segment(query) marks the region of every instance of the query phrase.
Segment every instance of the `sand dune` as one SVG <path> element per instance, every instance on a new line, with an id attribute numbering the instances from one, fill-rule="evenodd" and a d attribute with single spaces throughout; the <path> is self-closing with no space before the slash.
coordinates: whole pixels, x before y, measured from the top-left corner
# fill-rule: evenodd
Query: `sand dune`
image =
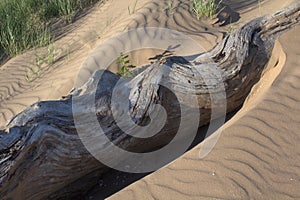
<path id="1" fill-rule="evenodd" d="M 299 144 L 300 138 L 299 133 L 300 123 L 299 104 L 300 74 L 296 68 L 300 67 L 298 45 L 300 44 L 299 27 L 279 38 L 287 55 L 287 59 L 282 71 L 275 81 L 265 94 L 249 108 L 247 102 L 241 112 L 225 125 L 220 139 L 211 153 L 204 159 L 199 159 L 199 152 L 201 148 L 201 144 L 171 164 L 122 190 L 108 199 L 300 199 L 299 189 L 300 185 Z"/>
<path id="2" fill-rule="evenodd" d="M 219 141 L 211 153 L 203 159 L 198 158 L 202 143 L 177 160 L 158 171 L 138 181 L 112 196 L 111 199 L 262 199 L 295 199 L 300 198 L 300 182 L 299 147 L 295 146 L 300 142 L 299 132 L 300 124 L 300 98 L 298 94 L 300 87 L 300 73 L 297 69 L 300 65 L 298 50 L 300 43 L 300 28 L 298 27 L 280 38 L 280 43 L 277 43 L 267 71 L 262 79 L 253 89 L 242 109 L 222 128 L 223 132 Z M 135 14 L 129 14 L 128 7 L 132 9 L 135 1 L 111 0 L 97 6 L 69 28 L 67 33 L 54 43 L 56 62 L 50 66 L 46 64 L 41 67 L 38 76 L 30 74 L 32 81 L 27 81 L 25 77 L 31 69 L 37 70 L 34 64 L 35 54 L 45 54 L 47 49 L 29 52 L 11 59 L 4 65 L 0 67 L 0 128 L 4 126 L 11 118 L 28 106 L 36 101 L 58 99 L 67 94 L 74 87 L 78 87 L 85 83 L 94 71 L 100 68 L 108 62 L 107 55 L 116 55 L 132 47 L 130 43 L 113 41 L 104 45 L 108 38 L 119 33 L 137 28 L 150 27 L 168 28 L 182 32 L 186 35 L 199 43 L 202 48 L 191 48 L 192 52 L 200 53 L 209 49 L 219 42 L 230 27 L 234 28 L 256 17 L 276 11 L 290 4 L 295 1 L 268 0 L 262 1 L 259 7 L 256 0 L 224 0 L 223 4 L 227 6 L 222 15 L 231 14 L 232 20 L 224 22 L 230 24 L 224 27 L 212 26 L 210 21 L 197 21 L 191 10 L 191 5 L 183 0 L 174 0 L 174 9 L 169 9 L 168 1 L 160 1 L 138 0 Z M 131 61 L 137 65 L 146 63 L 148 58 L 157 54 L 158 49 L 151 49 L 146 51 L 137 51 L 130 54 Z M 137 38 L 137 45 L 143 45 L 146 41 Z M 132 40 L 138 36 L 134 34 L 127 36 Z M 104 188 L 99 187 L 94 190 L 100 192 Z M 112 66 L 111 71 L 117 70 Z M 153 37 L 160 37 L 159 33 Z M 178 54 L 184 52 L 179 49 Z"/>
<path id="3" fill-rule="evenodd" d="M 95 51 L 94 48 L 105 41 L 112 36 L 130 29 L 145 27 L 159 27 L 173 29 L 181 32 L 195 40 L 206 50 L 212 48 L 222 37 L 226 30 L 225 28 L 215 28 L 204 22 L 196 20 L 191 10 L 191 5 L 185 1 L 174 1 L 173 9 L 169 9 L 168 1 L 138 1 L 135 14 L 128 15 L 128 7 L 133 9 L 134 1 L 125 2 L 120 0 L 116 1 L 115 0 L 106 2 L 95 7 L 93 10 L 70 27 L 66 28 L 66 32 L 63 37 L 54 43 L 55 55 L 57 61 L 51 66 L 44 64 L 39 70 L 34 61 L 37 57 L 47 57 L 47 49 L 41 49 L 18 56 L 12 59 L 0 68 L 0 127 L 2 127 L 15 115 L 23 110 L 26 106 L 30 105 L 39 100 L 45 100 L 58 99 L 67 94 L 73 87 L 75 82 L 75 87 L 82 85 L 99 66 L 93 64 L 97 62 L 89 60 L 92 56 L 87 56 Z M 257 1 L 244 1 L 237 5 L 231 1 L 225 2 L 238 11 L 255 5 Z M 137 53 L 132 57 L 136 58 L 154 56 L 157 52 L 154 51 L 145 56 L 145 52 L 141 53 Z M 97 52 L 96 59 L 101 60 L 101 52 Z M 31 70 L 38 71 L 38 75 L 33 74 Z M 30 77 L 30 81 L 26 81 L 26 75 Z M 103 49 L 104 53 L 108 49 Z M 128 48 L 125 44 L 124 49 Z M 80 75 L 77 77 L 78 71 Z"/>
<path id="4" fill-rule="evenodd" d="M 95 6 L 92 10 L 70 27 L 66 28 L 68 31 L 64 36 L 54 43 L 55 55 L 57 61 L 53 65 L 49 66 L 45 63 L 39 71 L 34 62 L 37 54 L 40 57 L 47 57 L 47 49 L 40 49 L 35 51 L 29 52 L 11 59 L 0 68 L 0 127 L 2 127 L 14 116 L 30 105 L 40 100 L 47 100 L 58 99 L 67 94 L 73 88 L 77 73 L 89 53 L 95 46 L 99 42 L 103 41 L 112 35 L 123 30 L 127 22 L 130 17 L 126 8 L 134 2 L 132 1 L 120 1 L 108 1 L 102 4 Z M 39 76 L 28 73 L 31 69 L 39 72 Z M 141 8 L 144 2 L 137 3 L 137 9 Z M 25 79 L 27 73 L 32 80 L 30 82 Z"/>
<path id="5" fill-rule="evenodd" d="M 213 27 L 204 22 L 198 21 L 193 14 L 191 6 L 192 4 L 185 1 L 174 1 L 173 9 L 169 9 L 168 1 L 144 1 L 146 2 L 143 7 L 122 23 L 126 25 L 122 32 L 127 32 L 125 31 L 146 27 L 152 27 L 165 28 L 181 32 L 182 33 L 194 40 L 200 44 L 200 48 L 195 47 L 176 49 L 176 53 L 180 53 L 180 55 L 191 55 L 194 53 L 201 53 L 210 49 L 219 41 L 222 39 L 223 33 L 222 29 Z M 152 44 L 151 41 L 154 41 L 158 38 L 163 37 L 163 33 L 156 35 L 155 31 L 149 34 L 149 30 L 145 30 L 145 34 L 128 33 L 127 38 L 122 41 L 118 38 L 103 44 L 103 40 L 96 44 L 101 44 L 101 46 L 95 48 L 83 64 L 76 83 L 76 87 L 83 85 L 97 69 L 103 68 L 103 66 L 107 66 L 110 61 L 107 57 L 112 57 L 116 58 L 121 52 L 125 52 L 130 49 L 134 49 L 138 47 L 149 47 L 154 46 L 156 47 L 161 46 L 165 48 L 175 41 L 166 41 L 170 38 L 165 37 L 165 41 L 160 39 L 165 44 Z M 158 51 L 136 51 L 130 55 L 132 63 L 138 65 L 150 63 L 147 59 L 157 55 Z M 113 32 L 118 33 L 119 30 L 113 28 Z M 150 41 L 146 39 L 150 35 L 148 39 L 152 39 Z M 135 61 L 140 58 L 139 62 Z M 192 42 L 191 45 L 195 46 Z M 161 49 L 163 52 L 165 49 Z"/>
<path id="6" fill-rule="evenodd" d="M 222 35 L 221 31 L 196 20 L 189 9 L 190 5 L 181 1 L 174 1 L 175 10 L 168 11 L 168 2 L 158 1 L 138 1 L 136 8 L 136 13 L 129 15 L 128 11 L 128 7 L 133 8 L 134 1 L 127 1 L 115 0 L 113 1 L 108 1 L 93 8 L 93 10 L 70 27 L 66 28 L 68 31 L 63 37 L 54 43 L 55 55 L 57 61 L 51 66 L 44 64 L 39 70 L 34 62 L 36 55 L 43 57 L 47 57 L 47 49 L 41 49 L 23 54 L 10 60 L 0 68 L 0 127 L 2 127 L 14 116 L 30 105 L 40 100 L 44 100 L 59 99 L 70 91 L 74 85 L 77 87 L 85 83 L 91 75 L 100 66 L 94 66 L 94 61 L 90 61 L 86 59 L 95 47 L 112 36 L 130 29 L 148 26 L 168 28 L 180 31 L 198 41 L 201 41 L 201 45 L 208 49 L 214 46 L 216 42 L 220 40 Z M 38 71 L 39 75 L 34 75 L 30 70 Z M 101 52 L 97 52 L 97 57 L 101 59 Z M 26 75 L 30 77 L 30 81 L 25 80 Z M 156 52 L 148 54 L 154 56 Z M 140 54 L 136 54 L 135 57 L 140 57 Z M 81 75 L 77 78 L 78 73 Z M 114 52 L 119 54 L 121 52 Z"/>
<path id="7" fill-rule="evenodd" d="M 300 88 L 300 75 L 297 69 L 300 65 L 298 57 L 300 39 L 299 34 L 300 28 L 298 27 L 280 38 L 281 47 L 277 43 L 270 65 L 276 67 L 271 69 L 257 85 L 241 111 L 222 128 L 222 136 L 211 153 L 203 159 L 198 158 L 202 143 L 171 164 L 131 185 L 114 195 L 110 199 L 237 199 L 299 199 L 300 178 L 299 151 L 298 144 L 300 140 L 299 131 L 300 117 L 299 113 L 300 103 L 298 92 Z M 272 80 L 281 71 L 274 84 Z"/>

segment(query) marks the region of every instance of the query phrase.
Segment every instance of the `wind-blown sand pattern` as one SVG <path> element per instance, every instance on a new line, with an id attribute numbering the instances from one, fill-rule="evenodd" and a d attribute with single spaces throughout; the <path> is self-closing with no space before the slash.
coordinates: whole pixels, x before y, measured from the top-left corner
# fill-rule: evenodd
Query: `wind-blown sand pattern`
<path id="1" fill-rule="evenodd" d="M 300 140 L 299 130 L 300 126 L 300 116 L 299 112 L 300 104 L 299 90 L 300 90 L 299 54 L 300 36 L 299 38 L 300 26 L 279 38 L 286 56 L 286 63 L 282 63 L 285 59 L 285 55 L 277 48 L 274 53 L 278 53 L 279 64 L 284 64 L 282 71 L 270 88 L 261 96 L 256 96 L 244 105 L 241 111 L 222 128 L 223 132 L 220 139 L 215 147 L 209 155 L 203 159 L 199 159 L 199 152 L 201 148 L 201 144 L 164 168 L 135 183 L 108 199 L 299 199 L 300 177 L 300 157 L 298 144 Z M 261 87 L 270 80 L 263 80 L 259 83 Z"/>
<path id="2" fill-rule="evenodd" d="M 299 90 L 300 86 L 300 71 L 296 68 L 300 66 L 298 45 L 300 44 L 299 34 L 300 26 L 279 38 L 287 57 L 282 71 L 260 101 L 255 101 L 255 105 L 250 107 L 246 104 L 241 112 L 225 125 L 220 139 L 210 154 L 203 159 L 198 158 L 201 144 L 164 168 L 135 183 L 111 197 L 110 199 L 300 199 L 300 167 L 299 140 L 300 116 L 299 112 L 300 104 Z M 285 55 L 277 55 L 281 57 Z"/>
<path id="3" fill-rule="evenodd" d="M 229 121 L 222 128 L 222 134 L 217 144 L 210 154 L 203 159 L 199 159 L 199 152 L 203 144 L 200 144 L 169 165 L 138 181 L 112 196 L 110 199 L 300 199 L 300 151 L 297 145 L 300 141 L 299 131 L 300 127 L 300 98 L 299 94 L 300 86 L 299 55 L 300 35 L 300 26 L 282 36 L 276 46 L 267 71 L 262 79 L 253 89 L 242 109 Z M 132 7 L 135 1 L 111 0 L 100 4 L 69 28 L 69 32 L 62 36 L 55 44 L 57 60 L 53 66 L 43 66 L 39 77 L 30 82 L 26 81 L 25 76 L 28 68 L 33 66 L 34 52 L 29 52 L 11 59 L 4 65 L 0 67 L 0 128 L 6 124 L 12 117 L 34 102 L 44 100 L 58 99 L 67 94 L 73 87 L 82 85 L 101 64 L 95 61 L 105 55 L 105 49 L 86 60 L 94 48 L 113 35 L 130 29 L 144 27 L 157 27 L 168 28 L 180 31 L 197 41 L 207 50 L 211 48 L 221 39 L 229 27 L 212 26 L 210 21 L 197 21 L 190 9 L 190 5 L 184 1 L 174 1 L 174 10 L 168 10 L 168 1 L 159 1 L 139 0 L 134 14 L 129 15 L 128 6 Z M 279 0 L 262 1 L 259 7 L 256 0 L 223 0 L 226 7 L 223 12 L 224 17 L 227 12 L 232 14 L 231 22 L 236 26 L 256 17 L 273 12 L 289 5 L 296 1 L 290 0 L 285 1 Z M 136 52 L 132 57 L 149 57 L 156 54 L 155 50 L 145 52 Z M 76 81 L 78 71 L 80 75 Z"/>
<path id="4" fill-rule="evenodd" d="M 210 24 L 196 20 L 191 10 L 191 5 L 182 0 L 174 0 L 174 9 L 170 10 L 167 1 L 155 0 L 157 1 L 141 0 L 137 1 L 136 13 L 129 15 L 128 10 L 128 6 L 132 9 L 135 1 L 112 0 L 101 3 L 91 10 L 87 15 L 80 19 L 73 25 L 65 30 L 68 30 L 59 40 L 54 43 L 56 61 L 53 66 L 42 66 L 39 77 L 31 76 L 32 82 L 26 81 L 25 76 L 30 69 L 36 69 L 34 63 L 35 55 L 34 51 L 16 57 L 10 60 L 0 68 L 0 127 L 2 127 L 14 116 L 30 105 L 41 100 L 46 100 L 59 99 L 66 94 L 73 88 L 78 71 L 80 75 L 75 85 L 77 87 L 85 83 L 90 76 L 99 66 L 95 65 L 93 61 L 84 61 L 95 47 L 111 37 L 129 29 L 146 27 L 158 27 L 174 29 L 181 32 L 194 39 L 207 50 L 213 47 L 216 43 L 222 39 L 222 35 L 227 31 L 223 28 L 214 28 Z M 238 12 L 257 4 L 256 0 L 246 1 L 242 1 L 237 5 L 228 0 L 227 4 Z M 45 51 L 38 55 L 46 55 Z M 102 56 L 100 51 L 97 56 Z M 136 57 L 141 56 L 137 53 Z M 151 55 L 155 55 L 154 51 Z"/>
<path id="5" fill-rule="evenodd" d="M 0 127 L 2 127 L 14 116 L 23 110 L 28 106 L 40 100 L 50 100 L 58 99 L 67 94 L 72 88 L 78 72 L 83 62 L 97 43 L 106 39 L 112 35 L 124 30 L 125 25 L 119 21 L 126 19 L 125 22 L 130 19 L 127 9 L 128 5 L 134 3 L 130 1 L 119 1 L 108 1 L 102 4 L 95 6 L 87 15 L 80 19 L 71 27 L 66 29 L 69 31 L 60 39 L 54 43 L 56 61 L 53 66 L 42 66 L 39 77 L 32 77 L 35 78 L 32 82 L 27 82 L 25 78 L 27 70 L 31 68 L 36 69 L 33 63 L 35 56 L 35 52 L 29 52 L 11 59 L 7 63 L 0 67 Z M 143 2 L 137 4 L 137 9 L 139 9 Z M 109 29 L 117 24 L 116 28 Z M 38 54 L 43 56 L 46 52 Z"/>

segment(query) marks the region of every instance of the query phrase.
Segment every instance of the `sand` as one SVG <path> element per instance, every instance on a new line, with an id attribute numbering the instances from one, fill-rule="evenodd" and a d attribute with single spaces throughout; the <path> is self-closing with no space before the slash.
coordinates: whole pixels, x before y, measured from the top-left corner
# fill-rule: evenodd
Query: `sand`
<path id="1" fill-rule="evenodd" d="M 298 69 L 300 62 L 298 58 L 300 39 L 299 34 L 300 26 L 279 38 L 283 49 L 286 54 L 286 61 L 281 72 L 269 89 L 250 108 L 246 103 L 240 112 L 222 128 L 222 134 L 219 141 L 211 153 L 203 159 L 198 158 L 202 144 L 199 145 L 169 165 L 140 180 L 114 195 L 110 199 L 300 199 L 299 191 L 300 185 L 299 145 L 300 137 L 299 133 L 300 123 L 300 116 L 299 112 L 300 104 L 299 90 L 300 86 L 300 73 Z"/>
<path id="2" fill-rule="evenodd" d="M 268 69 L 262 79 L 254 88 L 240 111 L 222 127 L 222 134 L 217 144 L 207 157 L 200 159 L 199 152 L 203 143 L 198 145 L 170 164 L 159 170 L 139 180 L 113 195 L 109 199 L 260 199 L 299 199 L 300 177 L 300 149 L 296 146 L 300 140 L 299 130 L 300 126 L 300 99 L 299 95 L 300 83 L 299 58 L 300 26 L 282 36 L 276 44 Z M 39 71 L 39 76 L 29 74 L 32 81 L 27 81 L 25 77 L 30 68 L 36 70 L 34 63 L 35 54 L 43 55 L 48 49 L 29 52 L 11 59 L 0 68 L 0 128 L 4 126 L 11 118 L 28 106 L 37 101 L 58 99 L 67 94 L 74 86 L 78 87 L 87 81 L 90 76 L 102 63 L 97 62 L 109 49 L 114 53 L 120 53 L 113 48 L 105 48 L 95 51 L 96 47 L 112 36 L 127 30 L 146 26 L 168 28 L 180 31 L 197 41 L 207 51 L 221 40 L 226 31 L 259 16 L 273 12 L 289 5 L 294 1 L 269 0 L 263 1 L 259 7 L 255 0 L 243 0 L 239 1 L 223 0 L 228 7 L 223 12 L 234 13 L 231 24 L 221 27 L 217 25 L 213 26 L 209 20 L 199 22 L 189 10 L 189 5 L 183 1 L 174 1 L 175 8 L 171 13 L 168 9 L 168 1 L 160 1 L 138 0 L 135 13 L 129 15 L 128 6 L 132 9 L 135 1 L 110 0 L 96 6 L 88 13 L 68 28 L 68 32 L 54 43 L 56 61 L 53 66 L 43 65 Z M 158 53 L 154 50 L 137 52 L 131 55 L 133 61 L 138 58 L 137 64 L 146 62 L 147 58 Z M 89 194 L 96 199 L 103 189 L 102 185 Z M 121 44 L 126 48 L 126 44 Z"/>
<path id="3" fill-rule="evenodd" d="M 202 143 L 169 165 L 138 181 L 110 197 L 109 199 L 300 199 L 300 167 L 299 163 L 300 157 L 298 144 L 300 140 L 299 130 L 300 126 L 300 116 L 299 112 L 300 104 L 299 90 L 300 86 L 300 74 L 298 68 L 300 64 L 299 58 L 300 32 L 300 26 L 282 36 L 274 50 L 273 57 L 270 63 L 273 67 L 256 86 L 241 110 L 222 128 L 222 134 L 216 146 L 206 158 L 200 160 L 199 155 Z M 273 3 L 268 4 L 271 8 Z M 244 16 L 251 16 L 249 13 Z M 273 81 L 278 74 L 278 77 Z"/>

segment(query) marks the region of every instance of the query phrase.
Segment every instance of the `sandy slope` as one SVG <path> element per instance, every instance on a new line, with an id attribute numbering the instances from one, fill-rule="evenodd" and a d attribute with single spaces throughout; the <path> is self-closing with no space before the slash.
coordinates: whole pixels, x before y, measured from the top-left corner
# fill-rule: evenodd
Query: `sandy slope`
<path id="1" fill-rule="evenodd" d="M 171 164 L 164 168 L 135 183 L 111 197 L 110 199 L 299 199 L 300 177 L 300 159 L 299 148 L 300 136 L 299 132 L 300 126 L 300 99 L 299 94 L 300 84 L 299 58 L 300 26 L 279 38 L 287 55 L 283 70 L 269 89 L 251 109 L 247 105 L 242 109 L 248 111 L 240 113 L 225 125 L 221 137 L 213 151 L 204 159 L 199 159 L 201 144 Z M 285 55 L 277 55 L 281 57 Z"/>
<path id="2" fill-rule="evenodd" d="M 298 111 L 300 99 L 297 95 L 300 85 L 300 75 L 297 69 L 300 63 L 297 59 L 298 46 L 300 45 L 299 28 L 282 36 L 281 41 L 286 57 L 278 43 L 269 67 L 273 67 L 256 87 L 242 110 L 230 121 L 225 125 L 222 135 L 214 150 L 203 160 L 199 160 L 199 153 L 200 145 L 166 167 L 139 181 L 111 197 L 113 199 L 178 199 L 221 198 L 228 199 L 267 198 L 283 199 L 300 197 L 298 190 L 300 183 L 299 147 L 296 146 L 300 139 L 298 132 L 300 116 Z M 212 27 L 208 22 L 198 22 L 189 10 L 189 5 L 183 0 L 174 2 L 175 8 L 170 12 L 168 8 L 168 1 L 162 1 L 138 0 L 136 13 L 129 15 L 128 6 L 132 7 L 135 1 L 110 0 L 96 7 L 73 25 L 68 33 L 54 44 L 56 51 L 57 62 L 52 66 L 43 66 L 39 77 L 31 82 L 26 81 L 25 77 L 27 68 L 34 68 L 33 61 L 35 52 L 30 52 L 12 59 L 0 68 L 0 128 L 13 116 L 21 111 L 27 106 L 39 100 L 59 99 L 70 91 L 74 85 L 78 86 L 82 84 L 88 79 L 92 72 L 100 67 L 102 58 L 107 52 L 120 53 L 113 48 L 106 47 L 95 52 L 94 48 L 113 35 L 130 29 L 147 26 L 169 28 L 184 32 L 188 36 L 194 39 L 206 49 L 210 48 L 220 41 L 227 28 Z M 259 9 L 256 0 L 224 0 L 230 12 L 235 11 L 238 16 L 232 22 L 234 27 L 258 16 L 273 12 L 290 4 L 292 0 L 285 1 L 275 0 L 264 1 Z M 147 51 L 133 55 L 135 57 L 148 57 L 156 53 Z M 280 71 L 282 66 L 283 70 L 273 84 L 273 81 Z M 125 50 L 127 45 L 123 43 Z"/>
<path id="3" fill-rule="evenodd" d="M 174 9 L 170 10 L 168 5 L 169 1 L 162 1 L 138 0 L 134 14 L 129 14 L 128 7 L 133 10 L 135 0 L 126 1 L 120 0 L 110 0 L 94 7 L 92 11 L 69 27 L 63 37 L 54 43 L 55 54 L 56 62 L 50 66 L 44 64 L 39 71 L 34 61 L 37 57 L 47 57 L 47 49 L 33 51 L 16 57 L 10 60 L 5 65 L 0 67 L 0 127 L 2 127 L 14 116 L 20 112 L 26 107 L 38 101 L 43 100 L 59 99 L 70 91 L 74 85 L 77 87 L 85 83 L 92 73 L 99 68 L 99 62 L 108 50 L 98 51 L 96 57 L 88 56 L 94 48 L 116 34 L 123 32 L 129 29 L 145 27 L 157 27 L 168 28 L 180 31 L 195 40 L 205 49 L 209 49 L 215 45 L 222 37 L 226 29 L 215 28 L 204 22 L 199 22 L 192 13 L 189 1 L 180 0 L 174 0 Z M 227 0 L 226 3 L 236 11 L 241 11 L 249 9 L 258 3 L 254 0 L 241 0 L 238 5 L 232 0 Z M 155 51 L 140 54 L 136 54 L 135 57 L 147 57 L 155 55 Z M 38 71 L 38 75 L 31 74 L 31 70 Z M 26 74 L 32 79 L 30 82 L 26 80 Z M 232 22 L 238 20 L 234 18 Z M 128 48 L 125 44 L 124 49 Z M 77 78 L 78 71 L 80 76 Z M 264 14 L 263 10 L 260 14 Z"/>
<path id="4" fill-rule="evenodd" d="M 69 31 L 63 37 L 54 43 L 55 55 L 57 61 L 52 66 L 44 65 L 38 70 L 34 61 L 37 55 L 40 57 L 47 57 L 47 49 L 29 52 L 11 59 L 5 65 L 0 67 L 0 127 L 3 127 L 11 118 L 36 101 L 58 99 L 67 94 L 74 86 L 78 87 L 87 81 L 90 76 L 99 66 L 94 64 L 94 60 L 84 60 L 93 56 L 88 57 L 92 50 L 104 41 L 113 36 L 130 29 L 148 26 L 155 27 L 163 27 L 182 31 L 187 35 L 198 41 L 206 48 L 211 48 L 221 37 L 220 31 L 215 28 L 209 27 L 204 23 L 197 21 L 189 10 L 189 5 L 183 1 L 174 1 L 174 5 L 175 9 L 170 13 L 168 10 L 168 1 L 157 1 L 141 0 L 137 1 L 136 10 L 135 14 L 129 14 L 128 7 L 133 11 L 134 0 L 129 1 L 117 0 L 111 0 L 94 7 L 92 11 L 65 30 Z M 97 52 L 96 60 L 101 60 L 102 52 Z M 38 76 L 27 72 L 31 70 L 39 71 Z M 31 82 L 26 80 L 26 74 L 30 76 Z M 155 52 L 148 54 L 150 55 L 156 55 Z M 80 69 L 80 76 L 76 78 Z M 107 52 L 106 48 L 103 52 Z M 138 57 L 142 55 L 134 55 Z"/>
<path id="5" fill-rule="evenodd" d="M 103 41 L 112 35 L 123 30 L 131 18 L 128 13 L 127 7 L 132 5 L 134 1 L 112 0 L 96 6 L 87 14 L 66 30 L 68 30 L 63 37 L 54 43 L 55 55 L 57 61 L 52 66 L 43 65 L 40 71 L 40 75 L 36 76 L 27 72 L 31 69 L 38 70 L 34 62 L 36 53 L 40 57 L 47 57 L 47 49 L 43 50 L 32 51 L 16 57 L 10 60 L 4 65 L 0 67 L 0 127 L 3 127 L 12 117 L 20 112 L 28 106 L 40 100 L 60 99 L 63 95 L 67 95 L 73 87 L 78 71 L 90 52 L 95 46 L 99 42 Z M 27 73 L 34 81 L 28 82 L 25 77 Z M 138 9 L 146 2 L 139 1 L 136 8 Z"/>
<path id="6" fill-rule="evenodd" d="M 300 26 L 279 38 L 286 56 L 281 50 L 279 45 L 275 48 L 273 61 L 278 60 L 277 67 L 271 70 L 271 75 L 266 76 L 258 85 L 255 93 L 244 106 L 242 110 L 222 128 L 223 132 L 220 139 L 211 153 L 203 159 L 199 159 L 199 152 L 201 148 L 201 144 L 164 168 L 133 184 L 112 196 L 110 199 L 300 199 L 300 175 L 300 149 L 298 145 L 300 138 L 299 130 L 300 126 L 300 99 L 299 95 L 300 85 L 299 56 L 300 34 Z M 284 64 L 282 71 L 273 84 L 270 84 L 270 78 L 280 71 L 276 69 Z M 266 84 L 271 87 L 261 95 L 257 90 L 264 90 Z"/>

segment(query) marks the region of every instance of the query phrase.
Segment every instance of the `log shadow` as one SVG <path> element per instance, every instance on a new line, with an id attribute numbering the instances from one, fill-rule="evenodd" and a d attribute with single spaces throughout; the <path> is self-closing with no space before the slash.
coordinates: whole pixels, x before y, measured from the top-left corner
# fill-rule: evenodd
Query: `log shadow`
<path id="1" fill-rule="evenodd" d="M 255 9 L 260 6 L 261 2 L 262 4 L 264 0 L 243 0 L 239 1 L 229 0 L 222 0 L 220 6 L 220 11 L 217 17 L 219 20 L 220 26 L 226 26 L 226 25 L 238 22 L 240 18 L 240 13 L 244 13 L 243 12 Z"/>
<path id="2" fill-rule="evenodd" d="M 264 2 L 266 0 L 238 0 L 240 1 L 232 0 L 222 0 L 222 3 L 230 7 L 233 11 L 241 13 L 242 12 L 246 10 L 251 10 L 257 8 L 255 7 L 260 5 L 259 4 Z"/>
<path id="3" fill-rule="evenodd" d="M 154 172 L 148 173 L 138 173 L 140 174 L 122 172 L 114 169 L 110 169 L 108 172 L 101 176 L 98 180 L 98 184 L 93 188 L 85 195 L 77 198 L 78 200 L 80 199 L 93 200 L 105 199 L 120 191 L 128 186 L 141 179 L 153 173 Z M 208 125 L 205 126 L 201 127 L 200 127 L 196 136 L 194 140 L 187 151 L 186 152 L 190 151 L 191 150 L 200 143 L 205 140 L 207 131 L 208 129 Z M 235 111 L 228 113 L 227 112 L 225 123 L 231 119 L 241 108 L 241 105 L 240 107 L 235 110 Z M 217 127 L 215 128 L 219 128 L 221 127 Z"/>

